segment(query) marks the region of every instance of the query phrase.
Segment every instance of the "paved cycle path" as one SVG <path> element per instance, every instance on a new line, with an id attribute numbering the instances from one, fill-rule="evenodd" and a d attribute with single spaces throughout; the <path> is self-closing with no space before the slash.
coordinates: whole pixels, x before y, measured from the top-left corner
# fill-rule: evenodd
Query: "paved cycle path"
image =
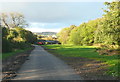
<path id="1" fill-rule="evenodd" d="M 30 60 L 26 60 L 26 61 L 22 66 L 18 72 L 18 75 L 13 79 L 16 80 L 81 80 L 80 76 L 76 74 L 74 70 L 66 64 L 64 62 L 53 55 L 44 50 L 42 47 L 35 45 L 35 49 L 33 50 L 28 58 Z"/>

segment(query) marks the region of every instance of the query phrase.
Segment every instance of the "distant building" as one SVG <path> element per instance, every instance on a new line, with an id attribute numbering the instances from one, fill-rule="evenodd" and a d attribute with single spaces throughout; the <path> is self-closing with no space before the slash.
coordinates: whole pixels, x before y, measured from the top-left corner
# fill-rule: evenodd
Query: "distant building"
<path id="1" fill-rule="evenodd" d="M 53 38 L 57 38 L 57 36 L 56 35 L 52 35 Z"/>

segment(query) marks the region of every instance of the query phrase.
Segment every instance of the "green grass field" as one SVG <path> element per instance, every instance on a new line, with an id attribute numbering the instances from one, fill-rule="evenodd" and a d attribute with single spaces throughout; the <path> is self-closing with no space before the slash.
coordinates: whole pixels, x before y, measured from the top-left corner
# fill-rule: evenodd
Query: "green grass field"
<path id="1" fill-rule="evenodd" d="M 105 55 L 99 55 L 98 51 L 97 53 L 96 51 L 97 47 L 93 46 L 80 46 L 66 45 L 43 45 L 49 49 L 56 49 L 51 51 L 54 53 L 59 54 L 66 57 L 83 57 L 91 59 L 93 59 L 97 60 L 102 61 L 110 66 L 107 68 L 110 70 L 105 73 L 112 75 L 113 76 L 120 76 L 119 70 L 120 68 L 120 63 L 117 63 L 120 61 L 118 60 L 120 57 L 120 55 L 116 54 L 118 55 L 109 56 Z"/>
<path id="2" fill-rule="evenodd" d="M 32 48 L 33 47 L 22 50 L 17 50 L 12 52 L 6 53 L 4 53 L 0 54 L 0 56 L 1 54 L 0 59 L 5 59 L 10 57 L 18 53 L 21 53 L 26 51 L 32 49 Z"/>

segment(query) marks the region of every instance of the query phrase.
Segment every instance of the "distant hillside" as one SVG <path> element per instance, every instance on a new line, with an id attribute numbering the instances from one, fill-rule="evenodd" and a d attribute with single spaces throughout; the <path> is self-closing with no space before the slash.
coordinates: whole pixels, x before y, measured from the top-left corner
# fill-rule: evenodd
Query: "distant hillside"
<path id="1" fill-rule="evenodd" d="M 38 35 L 56 35 L 58 33 L 54 32 L 33 32 L 36 33 Z"/>

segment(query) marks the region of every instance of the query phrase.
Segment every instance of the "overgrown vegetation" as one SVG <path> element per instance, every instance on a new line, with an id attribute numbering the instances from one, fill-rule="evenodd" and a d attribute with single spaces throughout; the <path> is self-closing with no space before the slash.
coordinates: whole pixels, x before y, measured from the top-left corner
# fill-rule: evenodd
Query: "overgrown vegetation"
<path id="1" fill-rule="evenodd" d="M 16 54 L 27 51 L 28 50 L 32 49 L 32 47 L 28 48 L 27 48 L 23 50 L 23 49 L 16 50 L 8 53 L 4 53 L 0 54 L 1 55 L 3 56 L 0 56 L 0 59 L 6 59 Z"/>
<path id="2" fill-rule="evenodd" d="M 104 55 L 99 55 L 98 51 L 97 53 L 96 51 L 97 47 L 93 46 L 82 46 L 68 45 L 43 45 L 49 49 L 54 49 L 50 51 L 53 53 L 58 54 L 65 57 L 82 57 L 86 58 L 93 59 L 100 61 L 103 61 L 103 63 L 110 65 L 106 68 L 109 70 L 105 73 L 112 75 L 113 76 L 120 76 L 120 70 L 119 72 L 120 66 L 119 60 L 120 56 L 119 54 L 118 54 L 110 56 Z"/>
<path id="3" fill-rule="evenodd" d="M 58 33 L 59 39 L 59 40 L 63 45 L 52 45 L 46 46 L 51 49 L 56 49 L 52 51 L 59 54 L 60 54 L 64 56 L 75 57 L 83 57 L 90 58 L 98 60 L 103 61 L 107 64 L 109 65 L 107 74 L 110 74 L 114 76 L 120 76 L 120 71 L 119 73 L 120 66 L 119 68 L 120 64 L 119 61 L 120 55 L 119 53 L 112 55 L 108 55 L 107 51 L 105 54 L 103 51 L 102 55 L 97 52 L 96 53 L 96 48 L 93 46 L 95 46 L 99 47 L 101 51 L 104 50 L 108 50 L 108 52 L 112 52 L 112 50 L 120 50 L 120 1 L 115 1 L 113 2 L 105 2 L 105 5 L 107 5 L 108 10 L 104 10 L 105 14 L 104 13 L 103 17 L 95 19 L 96 20 L 91 20 L 87 22 L 82 23 L 80 26 L 71 25 L 70 27 L 64 28 Z M 67 46 L 65 45 L 68 44 L 69 46 Z M 71 46 L 70 46 L 71 44 L 73 45 Z M 98 47 L 97 50 L 99 50 Z M 89 47 L 90 46 L 92 47 Z"/>
<path id="4" fill-rule="evenodd" d="M 104 16 L 95 20 L 91 20 L 88 22 L 83 23 L 79 26 L 75 26 L 73 25 L 69 27 L 62 29 L 61 32 L 58 33 L 59 38 L 59 42 L 60 40 L 62 44 L 67 44 L 82 45 L 80 46 L 85 45 L 92 45 L 97 44 L 104 45 L 108 48 L 112 48 L 116 49 L 119 48 L 120 44 L 120 1 L 115 1 L 117 2 L 112 2 L 110 3 L 106 2 L 105 5 L 107 5 L 108 10 L 104 10 L 104 12 L 107 14 L 102 15 Z"/>
<path id="5" fill-rule="evenodd" d="M 2 52 L 4 53 L 13 52 L 25 50 L 26 48 L 30 48 L 32 43 L 36 42 L 37 38 L 36 35 L 35 35 L 31 32 L 27 30 L 26 31 L 23 27 L 27 26 L 26 25 L 24 18 L 25 17 L 21 14 L 17 13 L 7 13 L 9 14 L 5 13 L 2 13 L 1 16 L 1 23 L 0 28 L 2 28 Z M 2 54 L 4 55 L 6 54 Z"/>

